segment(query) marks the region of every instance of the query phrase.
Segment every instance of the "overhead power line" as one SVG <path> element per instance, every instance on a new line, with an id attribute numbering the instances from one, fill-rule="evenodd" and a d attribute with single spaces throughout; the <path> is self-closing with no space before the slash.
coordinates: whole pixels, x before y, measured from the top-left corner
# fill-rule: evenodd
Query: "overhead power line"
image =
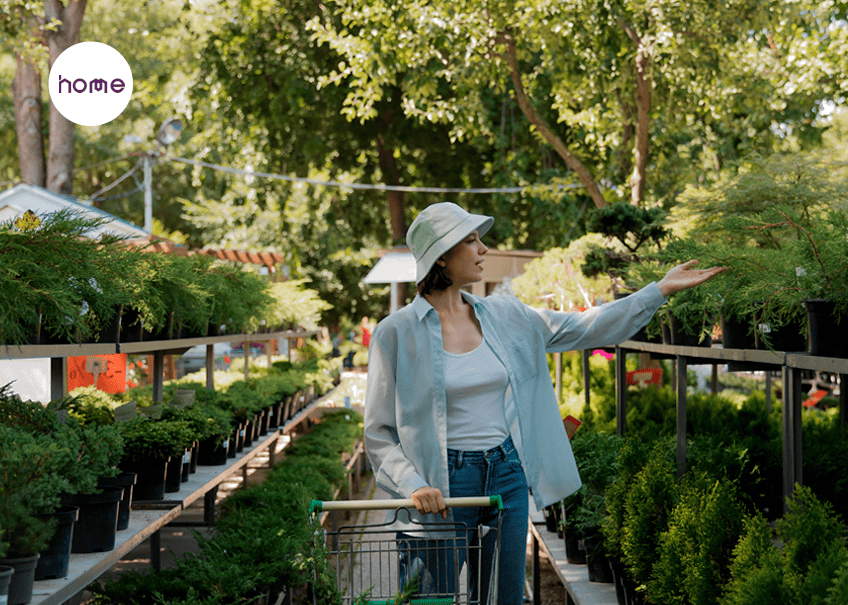
<path id="1" fill-rule="evenodd" d="M 397 191 L 406 192 L 443 193 L 471 193 L 475 194 L 516 193 L 542 187 L 560 189 L 574 189 L 583 187 L 578 184 L 547 184 L 518 187 L 490 188 L 453 188 L 431 187 L 419 187 L 379 184 L 351 183 L 313 179 L 234 168 L 185 158 L 169 156 L 165 159 L 198 166 L 236 175 L 257 177 L 294 182 L 301 182 L 316 185 L 331 187 L 343 187 L 361 190 Z"/>

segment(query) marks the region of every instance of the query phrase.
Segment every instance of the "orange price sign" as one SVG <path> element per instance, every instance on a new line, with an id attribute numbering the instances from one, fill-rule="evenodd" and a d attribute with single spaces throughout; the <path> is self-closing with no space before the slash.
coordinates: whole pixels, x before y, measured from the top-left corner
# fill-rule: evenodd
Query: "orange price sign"
<path id="1" fill-rule="evenodd" d="M 127 354 L 113 354 L 100 356 L 79 356 L 67 358 L 68 378 L 68 390 L 71 391 L 78 387 L 95 385 L 100 390 L 110 393 L 124 393 L 126 388 Z"/>
<path id="2" fill-rule="evenodd" d="M 662 369 L 650 369 L 642 369 L 626 372 L 626 380 L 627 384 L 634 384 L 643 387 L 651 384 L 662 385 Z"/>

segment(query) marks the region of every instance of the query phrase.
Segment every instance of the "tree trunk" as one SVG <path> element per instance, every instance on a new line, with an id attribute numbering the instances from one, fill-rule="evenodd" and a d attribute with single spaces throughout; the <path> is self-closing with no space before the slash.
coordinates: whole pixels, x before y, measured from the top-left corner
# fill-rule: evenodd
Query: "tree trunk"
<path id="1" fill-rule="evenodd" d="M 641 39 L 627 22 L 619 21 L 622 27 L 637 49 L 635 64 L 636 70 L 636 137 L 634 151 L 634 161 L 633 172 L 630 179 L 631 193 L 631 204 L 640 206 L 644 200 L 646 173 L 648 159 L 651 94 L 651 85 L 648 72 L 649 66 L 649 59 L 642 48 Z"/>
<path id="2" fill-rule="evenodd" d="M 623 118 L 622 137 L 621 145 L 616 154 L 617 176 L 623 183 L 633 171 L 632 150 L 631 146 L 634 139 L 635 133 L 633 107 L 632 103 L 625 99 L 621 90 L 618 94 Z"/>
<path id="3" fill-rule="evenodd" d="M 71 194 L 73 190 L 74 150 L 74 125 L 57 111 L 51 101 L 50 106 L 49 135 L 49 151 L 47 167 L 47 188 L 54 193 Z M 88 0 L 70 0 L 66 7 L 60 0 L 45 0 L 45 16 L 48 23 L 52 18 L 61 21 L 61 25 L 54 31 L 46 31 L 46 36 L 50 59 L 50 68 L 62 52 L 79 41 L 79 34 L 86 6 Z"/>
<path id="4" fill-rule="evenodd" d="M 17 59 L 16 73 L 12 85 L 12 92 L 14 101 L 19 160 L 21 179 L 24 183 L 41 187 L 46 186 L 46 165 L 44 152 L 42 128 L 42 102 L 40 72 L 29 61 L 19 55 Z"/>
<path id="5" fill-rule="evenodd" d="M 404 245 L 407 228 L 405 216 L 405 196 L 403 191 L 387 191 L 387 196 L 392 234 L 393 245 Z M 379 166 L 388 185 L 400 185 L 400 173 L 394 155 L 394 148 L 386 144 L 385 139 L 382 134 L 377 134 L 377 140 Z M 398 283 L 398 298 L 402 306 L 407 297 L 408 283 Z M 392 119 L 390 113 L 383 116 L 383 122 L 387 127 L 391 126 Z"/>
<path id="6" fill-rule="evenodd" d="M 568 167 L 577 174 L 598 209 L 608 205 L 595 180 L 587 168 L 570 152 L 565 143 L 536 112 L 523 86 L 516 53 L 515 42 L 511 36 L 505 36 L 503 40 L 507 48 L 506 52 L 502 57 L 508 65 L 518 104 L 524 115 L 565 162 Z"/>

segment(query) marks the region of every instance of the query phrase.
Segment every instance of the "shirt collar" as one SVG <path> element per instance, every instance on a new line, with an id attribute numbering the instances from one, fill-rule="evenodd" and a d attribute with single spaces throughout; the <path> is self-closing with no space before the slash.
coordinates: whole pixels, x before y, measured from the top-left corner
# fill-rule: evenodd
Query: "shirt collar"
<path id="1" fill-rule="evenodd" d="M 411 304 L 419 321 L 423 320 L 431 310 L 435 311 L 434 307 L 421 295 L 416 295 Z M 462 290 L 461 294 L 465 300 L 477 310 L 483 308 L 482 302 L 481 298 L 466 292 Z"/>

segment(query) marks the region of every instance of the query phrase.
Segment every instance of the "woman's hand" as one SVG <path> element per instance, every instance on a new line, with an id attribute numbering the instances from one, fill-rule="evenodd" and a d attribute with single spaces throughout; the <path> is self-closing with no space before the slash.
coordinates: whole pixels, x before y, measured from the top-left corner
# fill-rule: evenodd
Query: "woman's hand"
<path id="1" fill-rule="evenodd" d="M 667 297 L 672 294 L 679 291 L 694 287 L 706 281 L 726 269 L 725 267 L 716 267 L 700 270 L 690 269 L 700 261 L 696 260 L 691 260 L 669 270 L 657 285 L 664 296 Z"/>
<path id="2" fill-rule="evenodd" d="M 443 519 L 447 519 L 447 506 L 440 490 L 432 487 L 422 487 L 415 491 L 410 497 L 413 501 L 419 513 L 424 514 L 441 514 Z"/>

